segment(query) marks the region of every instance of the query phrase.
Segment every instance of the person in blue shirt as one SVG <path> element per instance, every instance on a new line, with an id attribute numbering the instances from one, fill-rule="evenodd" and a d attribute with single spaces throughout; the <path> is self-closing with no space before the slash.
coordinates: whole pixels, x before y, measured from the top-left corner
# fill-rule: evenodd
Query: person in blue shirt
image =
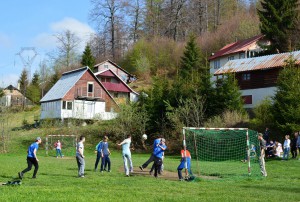
<path id="1" fill-rule="evenodd" d="M 162 159 L 164 152 L 167 148 L 167 146 L 165 144 L 165 139 L 162 138 L 160 144 L 158 144 L 158 145 L 155 149 L 153 153 L 154 157 L 154 177 L 158 178 L 158 173 L 161 169 L 162 161 Z"/>
<path id="2" fill-rule="evenodd" d="M 102 149 L 102 139 L 96 146 L 95 151 L 97 155 L 96 158 L 95 166 L 94 171 L 96 171 L 98 166 L 99 161 L 102 155 L 102 151 L 101 153 Z"/>
<path id="3" fill-rule="evenodd" d="M 155 158 L 154 154 L 153 154 L 155 150 L 158 146 L 160 143 L 162 138 L 160 137 L 159 137 L 155 139 L 153 145 L 153 151 L 149 159 L 141 166 L 138 167 L 143 171 L 143 169 L 147 167 L 149 164 L 155 160 Z"/>
<path id="4" fill-rule="evenodd" d="M 35 168 L 34 171 L 32 178 L 36 178 L 36 175 L 38 171 L 39 166 L 38 161 L 39 161 L 37 157 L 37 151 L 39 147 L 39 145 L 42 141 L 40 137 L 37 137 L 35 142 L 30 145 L 27 152 L 27 164 L 28 164 L 27 168 L 22 171 L 18 173 L 19 178 L 22 179 L 24 174 L 32 169 L 32 165 L 34 165 Z"/>
<path id="5" fill-rule="evenodd" d="M 100 172 L 103 172 L 104 169 L 106 164 L 108 165 L 108 172 L 111 172 L 111 162 L 109 156 L 111 153 L 108 147 L 109 146 L 107 140 L 108 142 L 108 137 L 106 136 L 104 136 L 102 144 L 101 153 L 102 156 Z"/>
<path id="6" fill-rule="evenodd" d="M 127 135 L 127 139 L 123 140 L 122 142 L 117 145 L 122 146 L 122 154 L 124 165 L 125 174 L 128 178 L 129 177 L 129 173 L 132 172 L 133 172 L 133 166 L 131 156 L 130 146 L 131 142 L 131 135 Z M 129 170 L 128 167 L 128 162 L 129 164 Z"/>

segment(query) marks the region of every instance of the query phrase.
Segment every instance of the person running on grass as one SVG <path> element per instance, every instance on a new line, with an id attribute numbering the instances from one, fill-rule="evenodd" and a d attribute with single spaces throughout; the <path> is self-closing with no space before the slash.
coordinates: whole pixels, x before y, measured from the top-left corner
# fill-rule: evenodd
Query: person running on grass
<path id="1" fill-rule="evenodd" d="M 84 146 L 85 138 L 84 136 L 80 136 L 79 140 L 80 140 L 77 145 L 76 152 L 76 157 L 78 168 L 78 177 L 84 177 L 85 164 L 84 153 Z"/>
<path id="2" fill-rule="evenodd" d="M 127 139 L 123 140 L 122 142 L 117 145 L 122 146 L 122 154 L 124 165 L 125 174 L 128 178 L 129 177 L 129 173 L 132 172 L 133 172 L 133 166 L 132 162 L 130 149 L 131 139 L 131 135 L 127 135 Z M 129 169 L 128 166 L 128 162 L 129 164 Z"/>
<path id="3" fill-rule="evenodd" d="M 143 172 L 143 169 L 147 167 L 149 164 L 155 160 L 155 158 L 154 154 L 153 154 L 155 150 L 158 146 L 160 143 L 162 138 L 160 136 L 154 140 L 153 147 L 153 151 L 150 157 L 143 165 L 139 166 L 139 167 Z"/>
<path id="4" fill-rule="evenodd" d="M 161 141 L 155 149 L 153 153 L 154 157 L 154 177 L 157 178 L 158 176 L 158 174 L 161 170 L 162 161 L 162 157 L 164 152 L 167 148 L 167 146 L 165 144 L 165 139 L 162 138 Z"/>
<path id="5" fill-rule="evenodd" d="M 34 165 L 35 168 L 34 171 L 32 178 L 36 178 L 36 175 L 38 171 L 39 167 L 38 161 L 39 161 L 37 157 L 37 151 L 39 147 L 39 145 L 42 141 L 40 137 L 37 137 L 34 143 L 32 143 L 29 147 L 27 151 L 27 164 L 28 164 L 27 168 L 22 171 L 18 173 L 19 178 L 22 179 L 24 174 L 32 169 L 32 165 Z"/>

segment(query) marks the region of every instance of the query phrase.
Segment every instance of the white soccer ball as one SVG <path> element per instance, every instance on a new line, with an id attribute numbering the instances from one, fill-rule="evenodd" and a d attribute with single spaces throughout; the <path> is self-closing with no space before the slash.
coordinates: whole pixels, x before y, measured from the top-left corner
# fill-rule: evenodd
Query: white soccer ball
<path id="1" fill-rule="evenodd" d="M 147 135 L 145 134 L 143 134 L 142 137 L 143 140 L 146 140 L 147 139 Z"/>

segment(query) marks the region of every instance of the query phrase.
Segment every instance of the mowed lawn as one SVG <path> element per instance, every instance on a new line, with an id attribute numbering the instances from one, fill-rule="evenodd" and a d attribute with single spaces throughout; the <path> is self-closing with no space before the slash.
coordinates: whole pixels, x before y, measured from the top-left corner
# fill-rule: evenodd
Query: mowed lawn
<path id="1" fill-rule="evenodd" d="M 148 174 L 149 166 L 146 170 L 144 175 L 134 175 L 126 178 L 122 169 L 123 164 L 120 151 L 114 151 L 111 157 L 112 165 L 112 172 L 94 172 L 95 155 L 91 152 L 86 154 L 86 178 L 77 178 L 77 167 L 75 157 L 68 157 L 61 159 L 56 159 L 54 156 L 46 157 L 42 148 L 39 152 L 40 168 L 36 179 L 31 179 L 33 170 L 25 174 L 25 176 L 20 186 L 0 186 L 0 201 L 106 201 L 274 201 L 300 201 L 300 160 L 295 160 L 283 161 L 277 160 L 267 161 L 267 165 L 268 177 L 264 179 L 250 179 L 244 178 L 236 180 L 225 179 L 217 180 L 207 180 L 199 179 L 193 182 L 181 182 L 173 179 L 166 179 L 162 176 L 156 179 Z M 0 182 L 7 182 L 18 176 L 17 173 L 26 167 L 26 154 L 0 154 Z M 176 168 L 179 162 L 179 157 L 173 156 L 166 156 L 165 163 L 165 170 L 176 172 Z M 140 172 L 137 165 L 141 165 L 148 158 L 150 154 L 139 154 L 133 153 L 133 160 L 135 171 Z"/>

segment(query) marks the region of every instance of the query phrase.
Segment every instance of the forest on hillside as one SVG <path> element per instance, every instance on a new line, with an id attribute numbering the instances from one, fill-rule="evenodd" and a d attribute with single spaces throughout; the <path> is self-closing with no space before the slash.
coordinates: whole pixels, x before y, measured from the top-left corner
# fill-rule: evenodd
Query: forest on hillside
<path id="1" fill-rule="evenodd" d="M 34 74 L 32 81 L 28 81 L 25 69 L 20 76 L 21 90 L 26 87 L 26 94 L 34 102 L 38 104 L 41 97 L 51 88 L 64 72 L 86 65 L 93 69 L 94 64 L 109 59 L 136 76 L 137 80 L 130 85 L 141 93 L 140 102 L 127 106 L 121 107 L 118 119 L 119 132 L 136 134 L 147 133 L 160 133 L 166 136 L 176 138 L 182 126 L 203 126 L 226 127 L 249 126 L 250 122 L 255 129 L 260 130 L 275 123 L 278 130 L 290 132 L 300 129 L 295 119 L 290 127 L 285 127 L 288 120 L 275 120 L 267 114 L 274 112 L 272 102 L 267 100 L 254 111 L 255 116 L 253 120 L 249 122 L 249 118 L 242 106 L 239 89 L 235 80 L 230 76 L 214 84 L 210 81 L 208 57 L 213 53 L 227 44 L 262 34 L 266 35 L 272 43 L 269 53 L 289 51 L 297 49 L 299 43 L 296 37 L 299 33 L 298 11 L 298 0 L 288 0 L 283 2 L 276 0 L 163 0 L 91 0 L 91 10 L 87 15 L 97 31 L 95 35 L 91 36 L 83 53 L 78 51 L 79 38 L 69 30 L 56 34 L 58 45 L 55 51 L 49 54 L 49 59 L 40 63 L 40 70 Z M 295 66 L 291 59 L 289 66 Z M 45 81 L 41 86 L 39 81 Z M 298 109 L 298 105 L 292 105 Z"/>

